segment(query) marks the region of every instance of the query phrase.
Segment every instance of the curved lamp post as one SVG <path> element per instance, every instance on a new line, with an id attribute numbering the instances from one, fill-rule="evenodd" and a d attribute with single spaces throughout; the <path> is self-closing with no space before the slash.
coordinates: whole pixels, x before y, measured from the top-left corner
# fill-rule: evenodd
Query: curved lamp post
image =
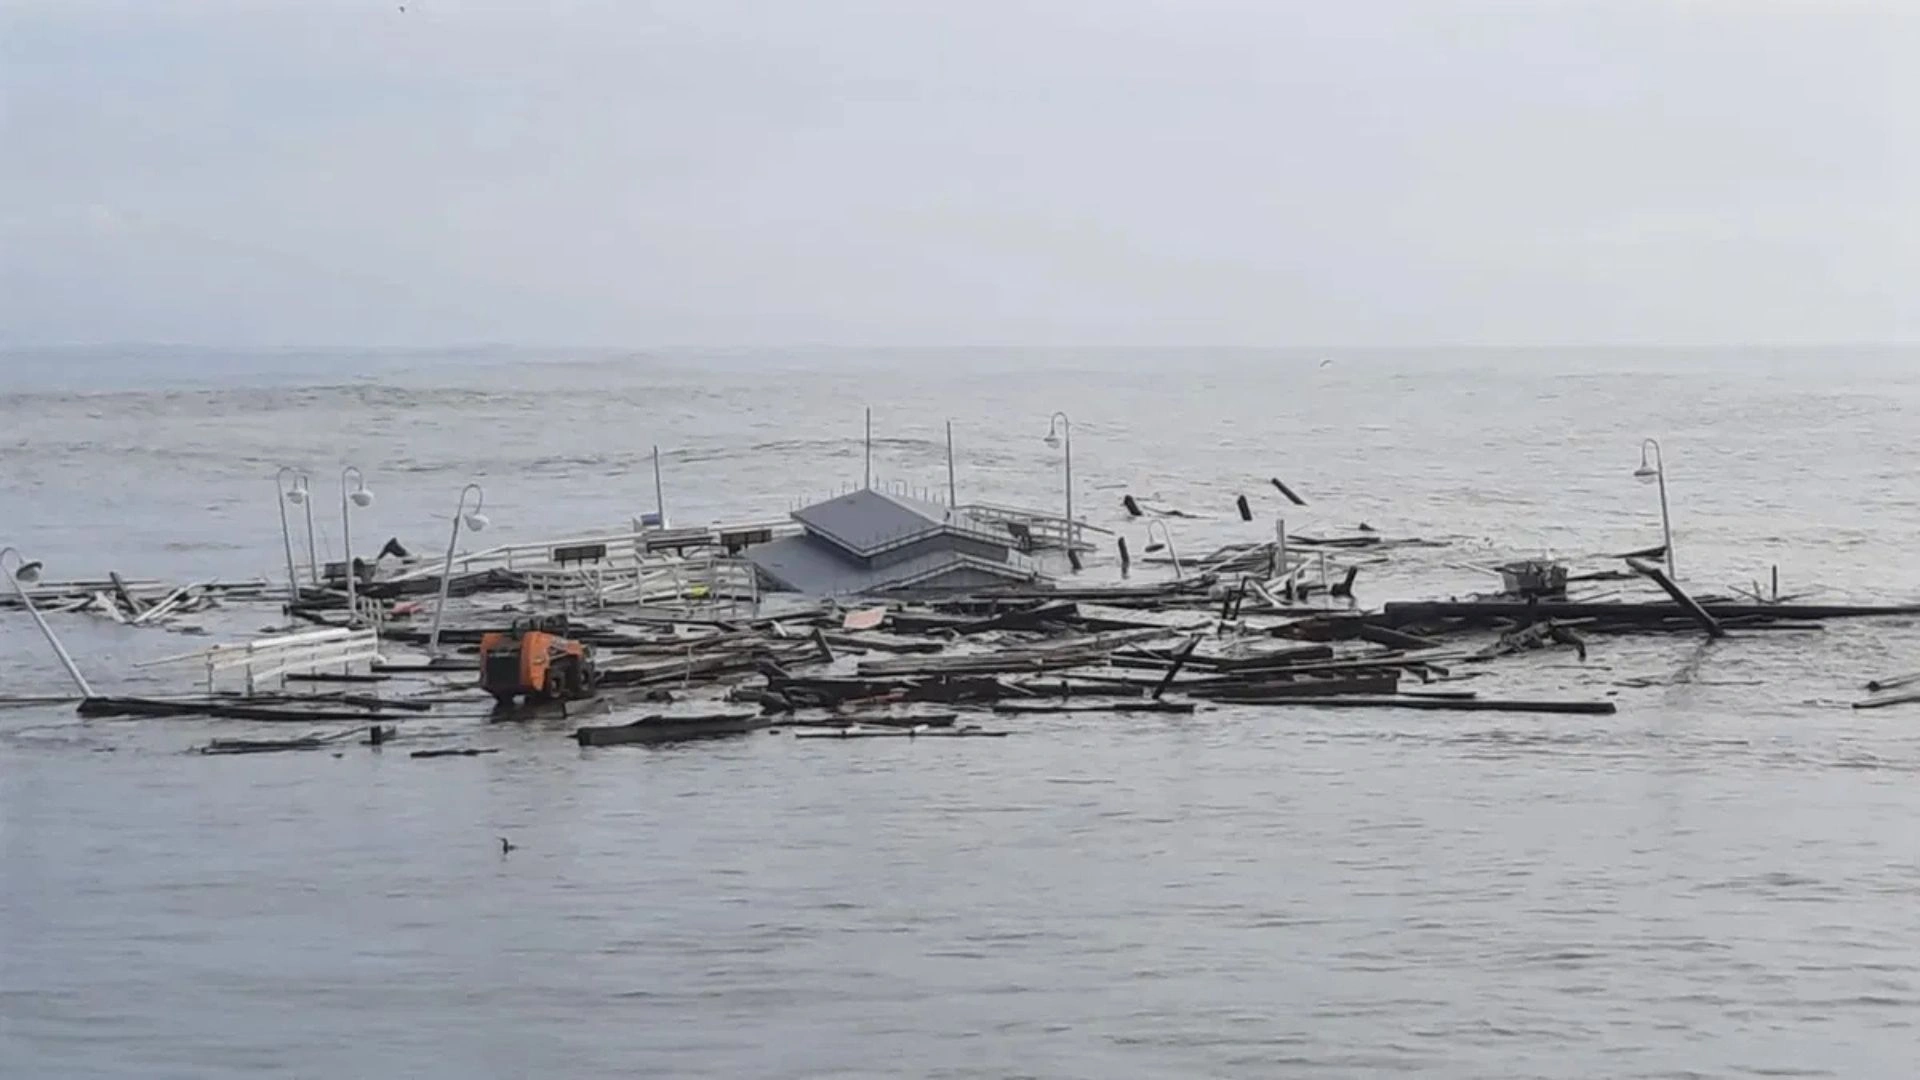
<path id="1" fill-rule="evenodd" d="M 280 546 L 286 549 L 286 599 L 289 614 L 300 601 L 300 573 L 294 569 L 294 533 L 286 525 L 286 502 L 307 507 L 307 563 L 315 575 L 320 575 L 319 567 L 313 567 L 313 503 L 307 489 L 307 475 L 289 465 L 280 465 L 280 469 L 273 479 L 274 501 L 280 508 Z M 289 476 L 294 480 L 294 486 L 285 486 Z"/>
<path id="2" fill-rule="evenodd" d="M 0 548 L 0 572 L 4 572 L 14 590 L 84 698 L 93 698 L 95 694 L 73 660 L 31 600 L 22 582 L 37 581 L 43 564 L 36 560 L 28 560 L 15 547 Z M 5 569 L 5 558 L 10 554 L 15 558 L 15 566 L 12 570 Z"/>
<path id="3" fill-rule="evenodd" d="M 357 625 L 359 618 L 356 596 L 357 576 L 354 565 L 350 527 L 351 507 L 366 508 L 374 503 L 373 493 L 366 487 L 362 471 L 354 466 L 347 466 L 341 473 L 342 494 L 341 507 L 343 523 L 343 542 L 345 549 L 345 569 L 350 626 Z M 350 490 L 348 486 L 349 476 L 355 485 Z"/>
<path id="4" fill-rule="evenodd" d="M 1147 528 L 1148 545 L 1147 552 L 1153 551 L 1155 546 L 1152 541 L 1154 525 L 1158 525 L 1166 547 L 1172 559 L 1177 580 L 1183 580 L 1184 576 L 1182 567 L 1168 525 L 1164 519 L 1154 519 L 1148 523 Z"/>
<path id="5" fill-rule="evenodd" d="M 1074 547 L 1073 490 L 1071 452 L 1071 426 L 1069 418 L 1063 411 L 1056 411 L 1049 417 L 1049 430 L 1043 441 L 1050 447 L 1064 446 L 1065 522 L 1066 549 L 1071 553 Z"/>
<path id="6" fill-rule="evenodd" d="M 430 657 L 437 657 L 443 614 L 448 601 L 453 559 L 461 526 L 464 522 L 470 531 L 481 532 L 491 523 L 481 511 L 484 504 L 484 490 L 476 481 L 463 488 L 457 504 L 439 588 L 439 594 L 428 649 Z M 476 495 L 474 507 L 471 511 L 464 510 L 468 492 Z"/>
<path id="7" fill-rule="evenodd" d="M 1662 519 L 1665 561 L 1669 576 L 1676 574 L 1667 490 L 1665 480 L 1663 458 L 1660 445 L 1656 439 L 1646 437 L 1641 444 L 1641 463 L 1634 473 L 1635 477 L 1645 482 L 1657 482 L 1658 486 Z M 1651 448 L 1651 464 L 1648 453 Z"/>

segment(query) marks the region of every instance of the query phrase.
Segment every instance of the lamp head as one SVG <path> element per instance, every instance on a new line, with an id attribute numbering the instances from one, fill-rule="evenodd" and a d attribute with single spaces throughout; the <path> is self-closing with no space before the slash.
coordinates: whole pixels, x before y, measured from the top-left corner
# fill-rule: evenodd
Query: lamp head
<path id="1" fill-rule="evenodd" d="M 18 581 L 24 584 L 30 584 L 38 581 L 43 567 L 42 561 L 37 560 L 29 560 L 21 563 L 13 572 L 13 577 Z"/>
<path id="2" fill-rule="evenodd" d="M 1054 431 L 1050 429 L 1049 433 L 1045 436 L 1043 441 L 1049 448 L 1058 448 L 1060 444 L 1060 439 Z"/>
<path id="3" fill-rule="evenodd" d="M 373 493 L 364 487 L 360 487 L 350 493 L 349 498 L 354 505 L 361 508 L 371 507 L 374 501 Z"/>
<path id="4" fill-rule="evenodd" d="M 464 515 L 464 522 L 468 530 L 475 532 L 484 531 L 490 523 L 490 519 L 483 513 L 475 512 Z"/>
<path id="5" fill-rule="evenodd" d="M 1658 479 L 1660 475 L 1660 470 L 1643 462 L 1634 472 L 1634 477 L 1645 483 L 1649 483 Z"/>
<path id="6" fill-rule="evenodd" d="M 294 505 L 301 505 L 306 503 L 309 494 L 305 486 L 296 486 L 285 491 L 285 497 L 288 502 Z"/>

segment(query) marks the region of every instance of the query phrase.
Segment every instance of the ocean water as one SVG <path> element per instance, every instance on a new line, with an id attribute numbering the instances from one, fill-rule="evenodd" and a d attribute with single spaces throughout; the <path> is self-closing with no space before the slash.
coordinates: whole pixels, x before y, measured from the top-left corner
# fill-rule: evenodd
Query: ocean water
<path id="1" fill-rule="evenodd" d="M 1008 740 L 824 742 L 765 736 L 651 752 L 580 752 L 558 727 L 438 721 L 444 739 L 501 754 L 429 761 L 367 751 L 208 759 L 182 751 L 246 726 L 195 721 L 85 721 L 59 706 L 0 708 L 0 1076 L 969 1076 L 1908 1077 L 1920 1055 L 1920 714 L 1848 709 L 1867 679 L 1920 668 L 1920 631 L 1907 619 L 1729 639 L 1598 639 L 1587 662 L 1548 652 L 1490 667 L 1482 690 L 1614 699 L 1606 718 L 1219 708 L 1187 718 L 1024 717 Z M 1183 552 L 1270 535 L 1278 513 L 1299 534 L 1372 527 L 1446 542 L 1361 568 L 1361 603 L 1458 593 L 1486 585 L 1471 565 L 1543 550 L 1578 560 L 1659 541 L 1658 496 L 1633 478 L 1643 436 L 1662 442 L 1682 578 L 1704 592 L 1767 578 L 1822 598 L 1920 599 L 1920 480 L 1910 447 L 1920 395 L 1920 353 L 1885 350 L 1438 352 L 1079 351 L 235 353 L 125 349 L 0 354 L 0 540 L 45 561 L 49 577 L 251 578 L 283 574 L 273 475 L 283 463 L 312 473 L 321 553 L 339 555 L 338 471 L 359 465 L 378 499 L 352 521 L 359 553 L 393 535 L 418 551 L 441 546 L 459 487 L 479 478 L 498 543 L 617 528 L 653 504 L 651 447 L 660 446 L 668 509 L 681 522 L 767 516 L 863 480 L 863 410 L 871 406 L 878 481 L 944 491 L 951 419 L 960 498 L 1054 507 L 1062 497 L 1062 454 L 1040 441 L 1056 408 L 1071 416 L 1076 508 L 1142 543 L 1118 504 L 1126 491 L 1200 515 L 1172 526 Z M 179 689 L 189 675 L 131 667 L 198 642 L 62 615 L 54 623 L 100 689 Z M 0 699 L 67 692 L 64 678 L 24 615 L 0 613 Z M 233 611 L 213 629 L 246 633 L 272 614 Z M 1285 508 L 1267 481 L 1277 475 L 1310 501 Z M 1248 494 L 1261 520 L 1238 522 L 1236 493 Z"/>

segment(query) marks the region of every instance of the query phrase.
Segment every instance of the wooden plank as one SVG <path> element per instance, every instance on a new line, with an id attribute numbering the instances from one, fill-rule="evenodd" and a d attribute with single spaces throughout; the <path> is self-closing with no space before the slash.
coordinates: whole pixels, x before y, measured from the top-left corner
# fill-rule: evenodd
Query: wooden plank
<path id="1" fill-rule="evenodd" d="M 1247 705 L 1428 710 L 1433 711 L 1488 711 L 1526 713 L 1610 715 L 1618 711 L 1612 701 L 1548 701 L 1526 700 L 1450 699 L 1403 697 L 1330 696 L 1325 697 L 1275 698 L 1235 703 Z"/>
<path id="2" fill-rule="evenodd" d="M 1677 604 L 1555 601 L 1432 601 L 1388 602 L 1375 620 L 1382 625 L 1395 626 L 1459 619 L 1486 622 L 1501 619 L 1523 622 L 1539 620 L 1594 619 L 1620 623 L 1655 623 L 1689 614 Z M 1709 603 L 1701 605 L 1713 617 L 1724 620 L 1744 616 L 1791 621 L 1806 621 L 1836 618 L 1903 616 L 1920 615 L 1920 605 L 1818 605 Z"/>
<path id="3" fill-rule="evenodd" d="M 1630 568 L 1654 581 L 1703 628 L 1710 638 L 1723 638 L 1726 634 L 1719 622 L 1696 601 L 1686 593 L 1661 569 L 1640 559 L 1626 559 Z"/>

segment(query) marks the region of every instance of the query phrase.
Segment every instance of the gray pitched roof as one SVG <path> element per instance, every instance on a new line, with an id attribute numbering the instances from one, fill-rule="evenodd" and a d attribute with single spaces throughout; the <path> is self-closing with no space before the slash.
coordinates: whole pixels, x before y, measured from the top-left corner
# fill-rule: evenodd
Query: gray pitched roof
<path id="1" fill-rule="evenodd" d="M 793 512 L 792 517 L 809 531 L 858 556 L 869 557 L 881 551 L 935 532 L 950 525 L 967 528 L 972 524 L 962 519 L 953 521 L 946 507 L 907 497 L 864 488 Z"/>
<path id="2" fill-rule="evenodd" d="M 850 557 L 832 544 L 817 536 L 807 535 L 779 539 L 746 549 L 745 555 L 774 586 L 814 595 L 846 595 L 912 586 L 936 577 L 965 571 L 983 580 L 1032 582 L 1040 577 L 1038 570 L 1024 560 L 1002 563 L 948 550 L 934 551 L 877 569 Z"/>

